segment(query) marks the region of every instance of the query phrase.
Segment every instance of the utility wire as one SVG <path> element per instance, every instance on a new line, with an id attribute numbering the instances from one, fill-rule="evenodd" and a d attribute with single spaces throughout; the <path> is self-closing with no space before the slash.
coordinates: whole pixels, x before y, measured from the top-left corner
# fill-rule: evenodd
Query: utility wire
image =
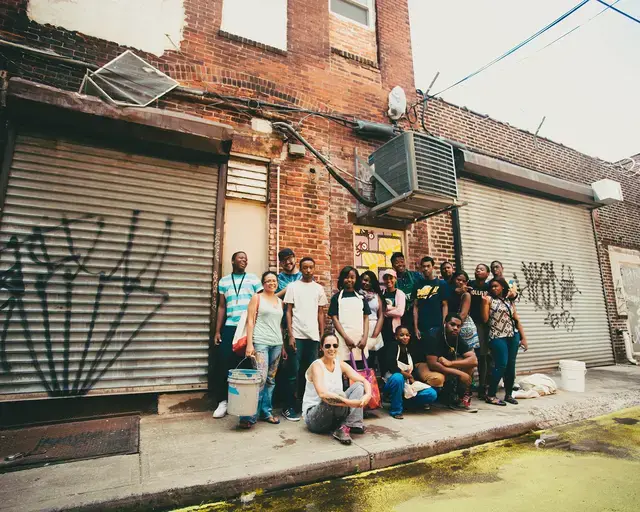
<path id="1" fill-rule="evenodd" d="M 566 32 L 543 47 L 536 51 L 532 54 L 525 57 L 518 61 L 518 63 L 522 62 L 528 59 L 559 41 L 593 20 L 602 14 L 610 9 L 621 0 L 616 0 L 611 5 L 606 7 L 583 23 Z"/>
<path id="2" fill-rule="evenodd" d="M 618 13 L 640 24 L 640 20 L 617 8 L 613 7 L 613 4 L 609 4 L 601 0 L 596 0 L 600 3 L 604 5 Z M 618 2 L 614 2 L 614 4 L 616 3 Z"/>
<path id="3" fill-rule="evenodd" d="M 581 2 L 552 22 L 531 36 L 514 47 L 477 70 L 461 79 L 444 89 L 433 95 L 432 97 L 438 96 L 456 86 L 470 79 L 518 50 L 543 33 L 555 26 L 589 2 L 591 0 L 582 0 Z"/>

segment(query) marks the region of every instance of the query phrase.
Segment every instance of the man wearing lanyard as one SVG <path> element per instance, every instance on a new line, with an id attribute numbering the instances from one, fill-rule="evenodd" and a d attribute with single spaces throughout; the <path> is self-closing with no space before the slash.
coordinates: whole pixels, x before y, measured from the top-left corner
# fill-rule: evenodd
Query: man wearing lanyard
<path id="1" fill-rule="evenodd" d="M 235 252 L 232 257 L 232 273 L 220 279 L 218 286 L 219 295 L 216 328 L 214 342 L 217 347 L 216 360 L 216 369 L 214 375 L 214 388 L 218 404 L 213 414 L 213 418 L 221 418 L 225 416 L 227 411 L 227 380 L 228 370 L 235 366 L 235 358 L 232 349 L 232 342 L 242 313 L 246 311 L 251 297 L 256 293 L 262 290 L 261 282 L 256 275 L 245 272 L 248 262 L 247 254 L 243 252 Z"/>

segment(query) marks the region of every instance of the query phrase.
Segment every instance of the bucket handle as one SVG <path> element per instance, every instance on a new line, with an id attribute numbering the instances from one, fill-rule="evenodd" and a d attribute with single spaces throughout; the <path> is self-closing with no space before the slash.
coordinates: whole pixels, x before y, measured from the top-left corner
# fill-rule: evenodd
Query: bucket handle
<path id="1" fill-rule="evenodd" d="M 254 369 L 257 369 L 257 360 L 254 355 L 250 355 L 252 356 L 245 356 L 238 364 L 235 368 L 236 369 L 238 369 L 241 364 L 247 359 L 251 359 L 252 361 L 252 365 Z"/>
<path id="2" fill-rule="evenodd" d="M 584 374 L 585 376 L 587 372 L 587 368 L 585 368 L 584 370 Z M 561 372 L 562 368 L 559 364 L 558 368 Z"/>

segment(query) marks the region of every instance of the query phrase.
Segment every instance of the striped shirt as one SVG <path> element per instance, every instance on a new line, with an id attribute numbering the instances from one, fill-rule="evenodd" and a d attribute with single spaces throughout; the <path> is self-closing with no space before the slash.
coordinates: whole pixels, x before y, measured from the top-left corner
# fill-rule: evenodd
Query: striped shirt
<path id="1" fill-rule="evenodd" d="M 242 314 L 247 308 L 251 298 L 256 293 L 262 289 L 261 282 L 257 276 L 249 273 L 243 274 L 230 274 L 220 279 L 218 286 L 219 293 L 224 295 L 226 300 L 226 319 L 225 326 L 237 326 Z"/>

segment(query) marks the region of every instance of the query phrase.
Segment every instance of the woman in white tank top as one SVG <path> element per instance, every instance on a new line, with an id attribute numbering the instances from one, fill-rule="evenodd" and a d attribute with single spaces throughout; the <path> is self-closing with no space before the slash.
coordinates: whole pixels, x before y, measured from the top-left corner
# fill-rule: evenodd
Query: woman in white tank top
<path id="1" fill-rule="evenodd" d="M 338 359 L 337 355 L 339 343 L 335 335 L 324 335 L 321 342 L 322 357 L 316 360 L 309 368 L 305 374 L 306 382 L 302 411 L 305 422 L 310 431 L 317 433 L 325 433 L 332 432 L 333 437 L 344 444 L 350 444 L 352 440 L 349 433 L 364 433 L 363 414 L 363 409 L 371 398 L 371 388 L 369 383 L 348 364 Z M 347 390 L 343 392 L 343 376 L 353 383 Z"/>

